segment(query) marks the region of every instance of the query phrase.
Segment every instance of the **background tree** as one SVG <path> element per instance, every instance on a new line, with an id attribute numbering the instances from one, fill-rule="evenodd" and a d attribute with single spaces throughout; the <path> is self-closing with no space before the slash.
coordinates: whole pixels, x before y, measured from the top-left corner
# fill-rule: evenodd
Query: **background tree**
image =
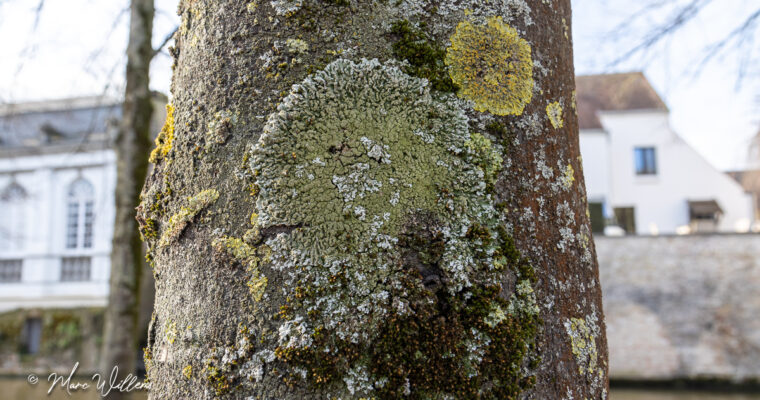
<path id="1" fill-rule="evenodd" d="M 140 339 L 145 336 L 140 329 L 139 318 L 143 271 L 145 265 L 142 244 L 135 217 L 135 208 L 140 201 L 139 194 L 147 173 L 151 140 L 151 118 L 153 114 L 153 98 L 149 86 L 149 65 L 155 53 L 151 44 L 154 12 L 153 0 L 132 0 L 130 8 L 130 31 L 127 55 L 125 95 L 119 129 L 115 144 L 117 160 L 116 211 L 111 259 L 111 268 L 109 302 L 106 311 L 103 354 L 101 358 L 101 371 L 106 374 L 116 365 L 123 374 L 135 372 Z"/>
<path id="2" fill-rule="evenodd" d="M 315 398 L 550 398 L 606 398 L 607 358 L 598 274 L 587 214 L 577 135 L 569 1 L 482 1 L 388 2 L 292 0 L 257 2 L 185 0 L 178 6 L 182 21 L 176 40 L 172 106 L 151 158 L 156 164 L 143 189 L 138 218 L 154 264 L 157 293 L 146 358 L 152 398 L 245 397 L 288 399 Z"/>

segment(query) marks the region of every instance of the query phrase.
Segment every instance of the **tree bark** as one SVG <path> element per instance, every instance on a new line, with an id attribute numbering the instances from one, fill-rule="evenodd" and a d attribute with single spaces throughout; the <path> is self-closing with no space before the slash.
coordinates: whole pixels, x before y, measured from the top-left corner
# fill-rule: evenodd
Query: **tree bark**
<path id="1" fill-rule="evenodd" d="M 130 373 L 135 373 L 141 335 L 139 325 L 141 278 L 145 264 L 142 243 L 135 216 L 135 209 L 140 201 L 139 195 L 147 174 L 149 153 L 151 148 L 150 137 L 151 118 L 153 113 L 153 101 L 149 87 L 149 68 L 153 53 L 151 40 L 154 11 L 153 0 L 131 0 L 130 36 L 127 51 L 126 86 L 118 137 L 115 144 L 117 159 L 116 214 L 112 250 L 109 301 L 105 319 L 104 348 L 100 366 L 100 371 L 108 377 L 113 367 L 118 367 L 122 377 Z M 121 396 L 120 392 L 113 392 L 112 396 Z"/>
<path id="2" fill-rule="evenodd" d="M 150 352 L 146 356 L 152 398 L 231 398 L 292 399 L 353 398 L 469 398 L 604 399 L 607 395 L 607 352 L 597 267 L 588 217 L 579 149 L 570 30 L 570 1 L 402 1 L 398 2 L 287 0 L 249 2 L 185 0 L 178 6 L 182 21 L 174 51 L 173 110 L 154 151 L 156 166 L 145 185 L 138 217 L 154 263 L 157 305 L 149 333 Z"/>

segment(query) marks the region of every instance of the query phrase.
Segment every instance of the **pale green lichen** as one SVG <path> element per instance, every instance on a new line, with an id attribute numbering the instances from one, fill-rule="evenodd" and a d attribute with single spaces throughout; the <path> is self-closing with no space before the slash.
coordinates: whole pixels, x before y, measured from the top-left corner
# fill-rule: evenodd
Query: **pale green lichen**
<path id="1" fill-rule="evenodd" d="M 418 315 L 416 295 L 435 303 L 434 289 L 462 307 L 460 319 L 469 327 L 451 334 L 456 343 L 467 342 L 467 349 L 450 344 L 463 361 L 486 351 L 503 336 L 488 336 L 500 330 L 507 319 L 514 321 L 517 316 L 489 318 L 490 324 L 481 324 L 497 296 L 505 260 L 499 249 L 505 239 L 499 231 L 499 220 L 487 187 L 501 167 L 502 159 L 487 137 L 469 132 L 468 118 L 454 95 L 431 92 L 428 81 L 404 74 L 399 68 L 372 60 L 352 61 L 339 59 L 294 87 L 270 117 L 250 158 L 257 191 L 255 228 L 269 233 L 262 240 L 271 248 L 272 268 L 281 273 L 283 290 L 290 295 L 282 310 L 276 353 L 281 360 L 314 367 L 309 376 L 314 383 L 330 381 L 325 371 L 341 370 L 353 396 L 368 395 L 383 387 L 388 399 L 403 383 L 406 369 L 423 359 L 387 370 L 369 367 L 383 365 L 384 359 L 343 357 L 340 345 L 366 349 L 368 355 L 374 345 L 394 345 L 396 338 L 375 336 Z M 466 379 L 498 372 L 473 361 Z M 428 362 L 442 365 L 454 359 L 447 355 L 425 354 Z M 479 390 L 476 381 L 467 381 L 470 386 L 459 388 L 465 397 Z M 489 389 L 501 393 L 515 389 L 503 380 Z M 478 299 L 478 311 L 464 311 L 467 299 Z M 349 371 L 377 370 L 359 381 Z M 336 359 L 349 360 L 336 367 L 323 367 Z M 430 274 L 437 274 L 440 283 L 425 280 Z M 531 318 L 525 332 L 533 332 L 535 320 Z M 527 345 L 521 344 L 517 354 L 523 355 Z"/>
<path id="2" fill-rule="evenodd" d="M 547 105 L 546 109 L 546 113 L 552 126 L 556 129 L 562 128 L 564 125 L 564 120 L 562 115 L 563 109 L 559 102 L 555 101 Z"/>
<path id="3" fill-rule="evenodd" d="M 153 149 L 149 157 L 149 161 L 152 163 L 156 163 L 165 157 L 171 149 L 172 147 L 174 136 L 174 127 L 175 123 L 174 118 L 174 106 L 170 103 L 166 105 L 166 120 L 164 125 L 155 140 L 156 147 Z"/>
<path id="4" fill-rule="evenodd" d="M 471 134 L 470 140 L 465 143 L 465 147 L 472 156 L 478 166 L 482 169 L 485 174 L 485 180 L 489 183 L 493 183 L 499 170 L 501 170 L 503 160 L 499 152 L 494 151 L 494 146 L 491 141 L 479 133 L 475 132 Z"/>
<path id="5" fill-rule="evenodd" d="M 237 124 L 238 118 L 238 114 L 227 110 L 221 110 L 223 111 L 216 112 L 207 125 L 206 136 L 206 147 L 207 149 L 216 144 L 222 144 L 226 142 L 233 127 Z"/>
<path id="6" fill-rule="evenodd" d="M 520 38 L 516 30 L 503 22 L 502 17 L 488 17 L 485 25 L 465 21 L 460 23 L 451 39 L 451 45 L 447 50 L 445 61 L 449 68 L 449 73 L 454 83 L 460 87 L 459 95 L 473 101 L 477 111 L 487 111 L 499 115 L 520 115 L 532 97 L 534 84 L 533 79 L 533 66 L 530 46 L 524 39 Z"/>
<path id="7" fill-rule="evenodd" d="M 247 11 L 250 13 L 254 13 L 256 10 L 258 6 L 258 0 L 254 1 L 252 1 L 247 4 L 246 7 Z"/>
<path id="8" fill-rule="evenodd" d="M 303 4 L 303 0 L 274 0 L 270 2 L 270 3 L 275 10 L 276 14 L 280 16 L 291 16 L 301 9 Z"/>
<path id="9" fill-rule="evenodd" d="M 179 236 L 198 213 L 207 207 L 218 199 L 219 195 L 218 191 L 212 189 L 208 189 L 198 193 L 194 196 L 188 198 L 187 205 L 181 208 L 179 212 L 171 216 L 159 240 L 158 246 L 163 247 L 169 244 Z"/>
<path id="10" fill-rule="evenodd" d="M 579 373 L 584 376 L 592 382 L 598 381 L 599 378 L 603 376 L 603 369 L 599 368 L 598 361 L 599 356 L 596 343 L 596 339 L 600 333 L 595 315 L 589 315 L 585 319 L 577 318 L 571 318 L 564 323 L 565 328 L 570 340 L 570 345 L 578 367 Z"/>
<path id="11" fill-rule="evenodd" d="M 308 43 L 301 39 L 294 39 L 290 38 L 286 40 L 286 45 L 289 52 L 294 54 L 298 54 L 306 52 L 309 48 Z"/>
<path id="12" fill-rule="evenodd" d="M 525 279 L 518 283 L 516 293 L 511 296 L 508 310 L 509 314 L 526 313 L 529 315 L 538 315 L 540 311 L 536 299 L 535 293 L 529 280 Z"/>
<path id="13" fill-rule="evenodd" d="M 267 286 L 268 281 L 267 277 L 262 274 L 259 268 L 260 262 L 269 262 L 267 245 L 259 248 L 250 245 L 243 240 L 238 238 L 224 236 L 214 240 L 212 244 L 215 248 L 228 254 L 246 266 L 246 270 L 250 276 L 246 283 L 254 301 L 259 302 L 263 296 Z"/>
<path id="14" fill-rule="evenodd" d="M 493 304 L 491 309 L 484 322 L 489 326 L 493 328 L 508 318 L 508 316 L 499 304 Z"/>

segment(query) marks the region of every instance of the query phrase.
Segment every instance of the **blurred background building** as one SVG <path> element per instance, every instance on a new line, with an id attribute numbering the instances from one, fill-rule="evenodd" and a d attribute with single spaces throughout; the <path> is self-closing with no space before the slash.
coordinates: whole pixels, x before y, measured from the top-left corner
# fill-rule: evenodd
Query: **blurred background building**
<path id="1" fill-rule="evenodd" d="M 0 311 L 18 308 L 45 307 L 106 306 L 114 213 L 115 155 L 111 147 L 121 110 L 120 102 L 98 97 L 92 97 L 9 105 L 0 107 L 0 234 Z"/>
<path id="2" fill-rule="evenodd" d="M 69 368 L 78 361 L 83 371 L 91 371 L 96 367 L 102 341 L 103 313 L 108 301 L 112 241 L 115 212 L 116 156 L 113 148 L 123 104 L 113 98 L 94 96 L 4 105 L 0 106 L 0 373 L 20 373 L 32 369 L 49 370 L 61 365 Z M 152 132 L 158 132 L 165 115 L 162 111 L 167 97 L 156 93 Z M 142 298 L 141 324 L 146 330 L 153 303 Z M 152 286 L 152 279 L 145 278 L 143 284 Z"/>
<path id="3" fill-rule="evenodd" d="M 591 219 L 594 233 L 615 235 L 628 234 L 648 235 L 717 232 L 748 232 L 754 224 L 757 204 L 753 195 L 732 177 L 714 168 L 675 132 L 670 128 L 668 108 L 643 74 L 633 73 L 581 76 L 576 79 L 577 108 L 580 128 L 580 143 Z"/>

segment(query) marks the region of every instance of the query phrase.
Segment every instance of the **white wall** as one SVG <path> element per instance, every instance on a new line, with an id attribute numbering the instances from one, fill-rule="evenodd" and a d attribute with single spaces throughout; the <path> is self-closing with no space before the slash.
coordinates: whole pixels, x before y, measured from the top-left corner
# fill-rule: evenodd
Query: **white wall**
<path id="1" fill-rule="evenodd" d="M 602 130 L 586 130 L 580 137 L 580 147 L 583 163 L 583 169 L 587 190 L 587 195 L 589 202 L 600 202 L 605 203 L 608 198 L 610 191 L 610 164 L 608 135 Z"/>
<path id="2" fill-rule="evenodd" d="M 23 259 L 22 283 L 0 283 L 0 311 L 22 307 L 69 307 L 105 305 L 108 292 L 111 243 L 115 213 L 115 156 L 112 149 L 93 152 L 40 155 L 0 159 L 0 191 L 14 180 L 27 191 L 28 197 L 26 212 L 27 218 L 24 249 L 0 252 L 0 259 Z M 94 190 L 94 217 L 93 246 L 89 248 L 65 249 L 66 217 L 66 204 L 69 185 L 80 177 L 92 183 Z M 60 282 L 60 272 L 61 258 L 68 256 L 90 256 L 92 261 L 91 280 L 86 282 Z"/>
<path id="3" fill-rule="evenodd" d="M 602 147 L 599 131 L 582 131 L 581 136 L 581 152 L 584 162 L 584 171 L 589 199 L 604 192 L 609 207 L 635 207 L 637 234 L 674 234 L 678 227 L 689 225 L 688 200 L 716 200 L 724 212 L 718 229 L 724 232 L 746 231 L 753 219 L 752 198 L 731 178 L 711 166 L 669 127 L 667 111 L 626 111 L 622 112 L 601 112 L 599 116 L 606 133 L 607 160 L 597 154 Z M 635 175 L 634 151 L 635 147 L 656 147 L 657 175 Z M 598 170 L 607 169 L 607 182 Z"/>

